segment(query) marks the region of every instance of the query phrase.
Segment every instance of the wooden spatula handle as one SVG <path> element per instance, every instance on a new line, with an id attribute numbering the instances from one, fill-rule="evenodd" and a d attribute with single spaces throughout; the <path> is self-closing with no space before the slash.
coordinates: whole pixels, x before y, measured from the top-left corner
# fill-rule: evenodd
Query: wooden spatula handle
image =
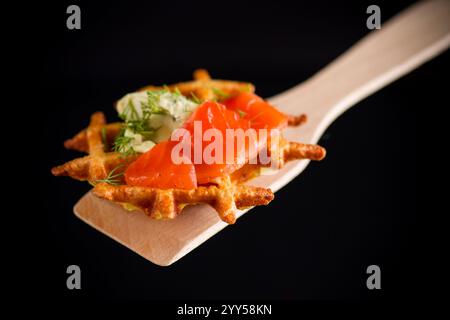
<path id="1" fill-rule="evenodd" d="M 285 111 L 294 114 L 307 113 L 310 121 L 302 130 L 302 140 L 312 143 L 316 143 L 331 122 L 344 111 L 366 97 L 429 60 L 450 46 L 450 0 L 437 0 L 420 2 L 414 5 L 387 22 L 381 25 L 381 29 L 372 31 L 332 63 L 307 81 L 271 99 L 273 103 Z"/>

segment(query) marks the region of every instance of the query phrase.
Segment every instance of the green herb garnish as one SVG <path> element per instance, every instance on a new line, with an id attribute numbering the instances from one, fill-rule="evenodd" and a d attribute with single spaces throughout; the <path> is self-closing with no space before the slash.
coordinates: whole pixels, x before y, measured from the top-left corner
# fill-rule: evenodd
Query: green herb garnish
<path id="1" fill-rule="evenodd" d="M 137 120 L 139 119 L 139 115 L 134 105 L 130 100 L 129 103 L 127 105 L 119 115 L 119 116 L 122 120 L 127 121 Z"/>
<path id="2" fill-rule="evenodd" d="M 124 157 L 132 155 L 136 153 L 134 149 L 130 146 L 130 142 L 134 139 L 131 137 L 124 136 L 126 128 L 125 130 L 123 127 L 119 134 L 116 138 L 114 143 L 113 150 L 122 154 Z"/>
<path id="3" fill-rule="evenodd" d="M 247 113 L 239 109 L 237 109 L 238 112 L 241 118 L 245 117 L 245 116 Z"/>
<path id="4" fill-rule="evenodd" d="M 155 133 L 156 129 L 150 127 L 149 121 L 151 114 L 167 114 L 167 111 L 159 106 L 159 97 L 163 94 L 169 92 L 168 90 L 160 90 L 156 91 L 148 91 L 147 94 L 148 99 L 146 104 L 141 105 L 142 115 L 140 115 L 133 103 L 130 101 L 119 116 L 124 122 L 124 126 L 115 140 L 113 150 L 119 152 L 124 156 L 128 156 L 137 153 L 130 145 L 134 138 L 125 136 L 125 132 L 128 130 L 135 134 L 140 134 L 146 139 L 151 139 L 152 135 Z"/>
<path id="5" fill-rule="evenodd" d="M 106 127 L 102 127 L 101 130 L 101 135 L 103 147 L 105 152 L 107 152 L 109 149 L 107 138 L 107 134 Z"/>
<path id="6" fill-rule="evenodd" d="M 156 91 L 147 91 L 148 99 L 148 104 L 147 106 L 143 106 L 143 110 L 144 116 L 142 117 L 148 120 L 148 117 L 152 114 L 167 114 L 167 110 L 164 109 L 159 106 L 159 99 L 161 95 L 170 92 L 167 90 L 160 90 Z"/>
<path id="7" fill-rule="evenodd" d="M 212 90 L 217 97 L 221 100 L 227 99 L 231 97 L 231 95 L 226 93 L 225 92 L 221 90 L 216 88 L 212 88 Z"/>
<path id="8" fill-rule="evenodd" d="M 180 112 L 182 109 L 184 113 L 189 112 L 191 107 L 195 106 L 195 104 L 183 96 L 177 87 L 170 87 L 164 86 L 163 90 L 148 91 L 141 93 L 137 96 L 137 100 L 132 96 L 127 99 L 120 107 L 124 106 L 119 116 L 124 122 L 122 130 L 116 138 L 114 144 L 113 149 L 125 156 L 136 153 L 133 146 L 136 146 L 142 142 L 151 141 L 155 138 L 159 128 L 155 128 L 161 120 L 165 122 L 166 119 L 159 119 L 156 117 L 152 118 L 153 115 L 171 116 L 173 121 L 178 121 L 181 116 Z"/>
<path id="9" fill-rule="evenodd" d="M 95 186 L 96 184 L 101 183 L 107 183 L 111 185 L 119 185 L 121 184 L 121 180 L 120 177 L 123 176 L 124 172 L 125 171 L 123 171 L 116 173 L 118 169 L 124 166 L 124 164 L 120 164 L 114 168 L 108 173 L 107 177 L 103 179 L 99 179 L 94 181 L 90 181 L 91 185 Z"/>
<path id="10" fill-rule="evenodd" d="M 194 103 L 199 104 L 203 103 L 202 102 L 195 94 L 196 93 L 192 92 L 189 94 L 191 95 L 191 99 Z"/>
<path id="11" fill-rule="evenodd" d="M 178 87 L 175 87 L 174 91 L 172 92 L 179 96 L 181 96 L 182 95 Z"/>
<path id="12" fill-rule="evenodd" d="M 243 92 L 251 92 L 251 89 L 252 87 L 250 83 L 247 83 L 246 86 L 241 88 L 240 91 Z"/>

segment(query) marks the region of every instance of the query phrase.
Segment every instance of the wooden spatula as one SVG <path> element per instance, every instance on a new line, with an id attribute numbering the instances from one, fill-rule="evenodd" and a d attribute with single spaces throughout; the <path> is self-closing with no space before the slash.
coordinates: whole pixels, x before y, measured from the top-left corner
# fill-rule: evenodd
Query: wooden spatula
<path id="1" fill-rule="evenodd" d="M 290 140 L 315 144 L 330 123 L 352 105 L 407 73 L 445 50 L 450 44 L 450 0 L 437 0 L 418 3 L 382 25 L 382 29 L 373 31 L 325 68 L 307 81 L 268 100 L 287 114 L 307 113 L 309 120 L 306 125 L 293 129 L 287 129 L 285 136 Z M 163 266 L 172 264 L 228 225 L 219 219 L 214 210 L 206 205 L 198 205 L 186 208 L 176 219 L 169 221 L 157 221 L 149 218 L 140 212 L 129 212 L 114 203 L 99 199 L 89 192 L 74 207 L 75 214 L 83 221 L 156 264 Z M 290 163 L 276 174 L 261 176 L 250 182 L 255 185 L 269 187 L 274 191 L 278 190 L 299 174 L 308 165 L 307 160 Z M 237 216 L 240 217 L 246 211 L 240 211 Z"/>

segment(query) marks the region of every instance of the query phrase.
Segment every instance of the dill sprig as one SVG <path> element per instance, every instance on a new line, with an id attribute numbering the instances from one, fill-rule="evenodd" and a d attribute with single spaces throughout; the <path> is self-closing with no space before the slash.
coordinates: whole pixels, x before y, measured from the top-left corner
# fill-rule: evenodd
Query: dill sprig
<path id="1" fill-rule="evenodd" d="M 141 117 L 139 117 L 139 114 L 136 109 L 136 108 L 132 102 L 133 101 L 129 101 L 129 102 L 125 107 L 121 113 L 120 112 L 119 117 L 124 121 L 130 121 L 137 120 Z"/>
<path id="2" fill-rule="evenodd" d="M 114 142 L 113 150 L 126 156 L 131 155 L 136 153 L 133 147 L 133 142 L 137 139 L 143 142 L 147 140 L 153 140 L 157 131 L 161 129 L 156 127 L 155 121 L 152 122 L 152 115 L 163 115 L 172 117 L 173 121 L 177 121 L 180 116 L 175 113 L 172 116 L 170 107 L 172 104 L 178 107 L 182 103 L 188 101 L 181 93 L 177 87 L 170 88 L 165 85 L 162 90 L 146 91 L 147 100 L 140 95 L 138 104 L 134 105 L 131 98 L 123 109 L 119 116 L 124 122 L 122 129 Z M 184 105 L 184 113 L 190 111 L 188 105 Z M 168 104 L 169 110 L 161 107 Z M 193 103 L 189 101 L 190 105 Z"/>
<path id="3" fill-rule="evenodd" d="M 99 179 L 94 181 L 90 181 L 91 185 L 95 186 L 96 184 L 101 183 L 107 183 L 111 185 L 116 185 L 116 186 L 121 184 L 121 180 L 120 177 L 124 176 L 124 171 L 118 172 L 116 171 L 120 169 L 120 168 L 124 166 L 124 164 L 120 164 L 114 168 L 108 173 L 107 177 L 103 179 Z"/>
<path id="4" fill-rule="evenodd" d="M 146 104 L 141 105 L 142 115 L 140 115 L 133 103 L 130 101 L 128 104 L 118 116 L 124 121 L 124 125 L 119 134 L 116 138 L 114 143 L 113 150 L 122 154 L 124 156 L 134 155 L 136 152 L 130 144 L 134 138 L 125 135 L 127 130 L 135 134 L 140 134 L 146 139 L 150 139 L 157 129 L 150 127 L 149 123 L 149 119 L 152 114 L 165 114 L 168 112 L 158 105 L 160 95 L 169 91 L 167 90 L 161 90 L 157 91 L 148 91 L 147 94 L 148 99 Z"/>
<path id="5" fill-rule="evenodd" d="M 101 130 L 101 135 L 103 147 L 105 152 L 107 152 L 109 149 L 109 147 L 107 139 L 107 132 L 106 127 L 102 127 Z"/>
<path id="6" fill-rule="evenodd" d="M 152 114 L 167 114 L 167 110 L 159 106 L 159 99 L 161 95 L 170 92 L 166 89 L 162 90 L 154 91 L 147 91 L 148 100 L 148 104 L 142 108 L 143 110 L 143 118 L 148 118 Z"/>
<path id="7" fill-rule="evenodd" d="M 179 96 L 183 95 L 182 94 L 178 87 L 176 85 L 175 88 L 173 91 L 173 93 Z"/>
<path id="8" fill-rule="evenodd" d="M 195 94 L 196 93 L 192 92 L 189 94 L 191 95 L 191 99 L 194 103 L 199 104 L 203 103 L 202 102 Z"/>
<path id="9" fill-rule="evenodd" d="M 240 116 L 240 118 L 244 118 L 247 113 L 239 109 L 237 109 L 238 112 Z"/>
<path id="10" fill-rule="evenodd" d="M 240 90 L 242 92 L 251 92 L 251 84 L 249 83 L 247 83 L 244 88 L 243 86 Z"/>
<path id="11" fill-rule="evenodd" d="M 114 143 L 113 150 L 117 152 L 121 153 L 122 156 L 125 157 L 135 154 L 137 152 L 130 146 L 130 142 L 134 139 L 131 137 L 125 136 L 125 128 L 122 128 L 119 134 L 116 138 Z"/>
<path id="12" fill-rule="evenodd" d="M 216 88 L 212 88 L 213 93 L 221 100 L 224 100 L 230 98 L 231 96 L 230 94 L 226 93 L 220 89 Z"/>

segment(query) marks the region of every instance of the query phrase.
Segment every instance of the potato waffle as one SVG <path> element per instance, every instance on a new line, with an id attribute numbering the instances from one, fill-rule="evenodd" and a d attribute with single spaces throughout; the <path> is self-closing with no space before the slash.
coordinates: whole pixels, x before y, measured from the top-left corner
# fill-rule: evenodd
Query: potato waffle
<path id="1" fill-rule="evenodd" d="M 72 160 L 51 170 L 55 176 L 69 176 L 75 179 L 88 181 L 94 186 L 93 193 L 97 196 L 120 204 L 129 209 L 140 209 L 152 218 L 157 219 L 174 219 L 186 205 L 205 203 L 211 205 L 218 213 L 221 219 L 230 224 L 234 223 L 236 219 L 235 214 L 236 210 L 261 205 L 266 205 L 275 197 L 270 189 L 245 185 L 244 182 L 256 176 L 263 165 L 259 164 L 247 164 L 232 174 L 216 179 L 205 185 L 200 185 L 194 189 L 161 189 L 126 185 L 123 178 L 123 173 L 127 168 L 139 155 L 125 155 L 116 152 L 112 152 L 110 148 L 113 144 L 122 127 L 121 123 L 107 123 L 102 112 L 96 112 L 91 117 L 89 126 L 70 139 L 66 140 L 64 144 L 66 148 L 88 153 L 86 156 Z M 180 83 L 164 87 L 170 90 L 177 90 L 186 96 L 194 96 L 200 100 L 217 99 L 217 89 L 222 94 L 234 94 L 243 90 L 254 90 L 254 86 L 248 83 L 220 80 L 212 80 L 206 70 L 197 70 L 194 74 L 194 81 Z M 275 153 L 269 149 L 269 155 L 277 158 L 279 167 L 283 166 L 285 162 L 297 159 L 321 160 L 325 155 L 325 150 L 319 146 L 287 141 L 281 138 L 280 147 Z M 305 115 L 298 116 L 287 116 L 289 125 L 298 125 L 307 120 Z M 158 90 L 162 87 L 148 86 L 143 90 Z"/>

